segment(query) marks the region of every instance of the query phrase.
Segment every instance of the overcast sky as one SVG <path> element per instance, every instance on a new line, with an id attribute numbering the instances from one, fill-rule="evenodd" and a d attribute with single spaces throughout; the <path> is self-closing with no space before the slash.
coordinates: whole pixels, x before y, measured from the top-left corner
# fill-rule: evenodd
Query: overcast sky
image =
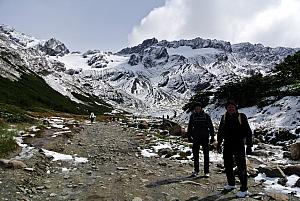
<path id="1" fill-rule="evenodd" d="M 40 39 L 47 39 L 53 36 L 65 43 L 72 51 L 79 50 L 95 49 L 116 51 L 128 46 L 136 45 L 145 39 L 155 37 L 160 40 L 165 39 L 169 40 L 188 39 L 197 37 L 226 40 L 232 43 L 244 42 L 261 43 L 266 46 L 276 47 L 277 46 L 300 47 L 300 0 L 176 0 L 0 0 L 0 23 L 11 26 L 20 31 Z"/>

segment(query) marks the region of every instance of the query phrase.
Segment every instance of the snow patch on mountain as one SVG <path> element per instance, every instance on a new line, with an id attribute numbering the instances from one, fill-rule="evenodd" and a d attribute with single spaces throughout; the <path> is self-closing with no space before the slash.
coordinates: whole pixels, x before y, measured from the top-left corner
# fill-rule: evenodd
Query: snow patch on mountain
<path id="1" fill-rule="evenodd" d="M 299 128 L 300 116 L 299 108 L 300 108 L 300 96 L 292 96 L 290 97 L 285 97 L 277 101 L 270 105 L 260 108 L 256 106 L 245 108 L 239 109 L 239 112 L 246 114 L 249 120 L 249 123 L 252 130 L 260 128 L 264 129 L 267 128 L 275 128 L 276 130 L 281 129 L 286 129 L 294 133 L 297 128 Z M 221 119 L 221 117 L 226 111 L 223 106 L 217 107 L 210 105 L 205 110 L 210 114 L 213 121 L 219 123 Z M 188 119 L 187 113 L 182 120 L 187 123 Z M 299 133 L 298 136 L 300 137 Z"/>
<path id="2" fill-rule="evenodd" d="M 13 44 L 12 42 L 12 47 L 15 48 L 17 47 L 16 43 L 17 44 L 25 48 L 29 48 L 37 45 L 42 41 L 33 37 L 17 31 L 13 28 L 11 28 L 5 25 L 0 25 L 0 34 L 4 34 L 7 38 L 12 39 L 10 40 L 15 42 Z"/>
<path id="3" fill-rule="evenodd" d="M 217 50 L 219 49 L 212 48 L 208 48 L 192 49 L 191 47 L 185 46 L 180 46 L 182 47 L 174 48 L 168 48 L 167 50 L 170 56 L 171 55 L 181 55 L 187 58 L 194 57 L 200 55 L 206 55 L 217 54 L 224 51 Z"/>

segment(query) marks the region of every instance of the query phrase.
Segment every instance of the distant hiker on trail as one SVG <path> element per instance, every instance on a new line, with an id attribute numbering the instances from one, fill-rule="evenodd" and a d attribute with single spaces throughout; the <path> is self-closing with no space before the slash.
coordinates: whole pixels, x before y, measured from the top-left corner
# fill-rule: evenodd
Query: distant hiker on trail
<path id="1" fill-rule="evenodd" d="M 90 120 L 92 124 L 94 122 L 96 117 L 93 112 L 90 114 Z"/>
<path id="2" fill-rule="evenodd" d="M 238 175 L 241 183 L 240 191 L 235 194 L 239 197 L 244 197 L 248 194 L 247 181 L 247 170 L 246 166 L 245 145 L 245 138 L 247 147 L 246 150 L 246 154 L 251 154 L 252 150 L 252 132 L 248 122 L 247 117 L 244 113 L 238 113 L 238 109 L 236 104 L 232 101 L 228 101 L 225 106 L 226 112 L 222 117 L 220 123 L 217 139 L 218 143 L 218 151 L 221 152 L 221 145 L 224 139 L 223 148 L 223 156 L 226 176 L 228 184 L 224 186 L 224 190 L 231 190 L 235 189 L 235 178 L 233 170 L 234 159 L 237 166 L 238 171 Z"/>
<path id="3" fill-rule="evenodd" d="M 193 105 L 193 111 L 190 117 L 188 127 L 188 140 L 193 143 L 192 152 L 193 152 L 194 164 L 194 171 L 191 175 L 195 177 L 199 175 L 199 154 L 200 146 L 201 144 L 202 148 L 204 156 L 204 175 L 205 177 L 209 177 L 209 143 L 215 142 L 214 141 L 214 130 L 213 125 L 211 119 L 209 115 L 203 111 L 203 108 L 202 103 L 198 102 Z M 211 136 L 211 138 L 209 141 L 209 136 Z"/>

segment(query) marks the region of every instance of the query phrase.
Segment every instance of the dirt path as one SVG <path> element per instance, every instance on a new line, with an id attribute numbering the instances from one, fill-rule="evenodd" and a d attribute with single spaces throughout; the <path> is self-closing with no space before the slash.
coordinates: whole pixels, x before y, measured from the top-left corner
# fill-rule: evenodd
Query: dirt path
<path id="1" fill-rule="evenodd" d="M 81 132 L 76 134 L 71 139 L 59 138 L 55 139 L 44 148 L 75 156 L 88 158 L 88 162 L 84 163 L 54 161 L 37 151 L 33 157 L 24 161 L 33 171 L 6 169 L 0 169 L 0 200 L 112 200 L 118 201 L 161 200 L 171 201 L 180 200 L 192 201 L 201 200 L 236 200 L 234 191 L 226 194 L 222 193 L 222 188 L 225 182 L 225 176 L 215 164 L 211 164 L 211 174 L 210 178 L 199 178 L 193 179 L 188 177 L 191 173 L 193 169 L 190 164 L 183 164 L 178 161 L 164 158 L 146 158 L 141 156 L 138 148 L 143 142 L 134 129 L 125 127 L 118 123 L 109 123 L 99 122 L 90 126 L 86 124 Z M 268 198 L 257 194 L 262 191 L 262 186 L 253 182 L 253 179 L 249 179 L 249 183 L 251 196 L 241 200 L 253 200 L 260 199 L 269 200 Z M 296 200 L 292 196 L 289 200 Z"/>

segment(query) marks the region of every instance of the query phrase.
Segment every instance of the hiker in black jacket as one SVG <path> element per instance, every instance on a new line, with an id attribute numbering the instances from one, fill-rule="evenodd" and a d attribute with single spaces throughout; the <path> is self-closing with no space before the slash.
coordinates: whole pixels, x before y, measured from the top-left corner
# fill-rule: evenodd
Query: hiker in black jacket
<path id="1" fill-rule="evenodd" d="M 240 191 L 236 193 L 238 197 L 244 197 L 248 194 L 247 181 L 247 173 L 245 151 L 245 139 L 247 144 L 246 153 L 251 155 L 252 147 L 252 132 L 247 119 L 246 115 L 242 113 L 238 113 L 237 106 L 233 101 L 228 101 L 225 106 L 226 112 L 222 117 L 219 127 L 217 139 L 218 141 L 218 150 L 220 150 L 222 142 L 224 141 L 223 146 L 223 155 L 225 170 L 226 175 L 228 184 L 223 188 L 226 190 L 230 190 L 235 189 L 235 179 L 233 169 L 234 159 L 237 166 L 238 174 L 241 184 Z"/>
<path id="2" fill-rule="evenodd" d="M 194 110 L 191 115 L 190 118 L 188 126 L 188 140 L 193 143 L 192 152 L 193 150 L 194 166 L 194 171 L 192 175 L 193 176 L 198 176 L 199 174 L 199 154 L 200 146 L 201 144 L 202 148 L 204 156 L 204 175 L 205 177 L 209 177 L 209 136 L 211 136 L 210 142 L 212 143 L 214 140 L 214 130 L 212 122 L 210 116 L 203 111 L 202 104 L 200 103 L 195 103 L 193 109 L 194 107 Z"/>

